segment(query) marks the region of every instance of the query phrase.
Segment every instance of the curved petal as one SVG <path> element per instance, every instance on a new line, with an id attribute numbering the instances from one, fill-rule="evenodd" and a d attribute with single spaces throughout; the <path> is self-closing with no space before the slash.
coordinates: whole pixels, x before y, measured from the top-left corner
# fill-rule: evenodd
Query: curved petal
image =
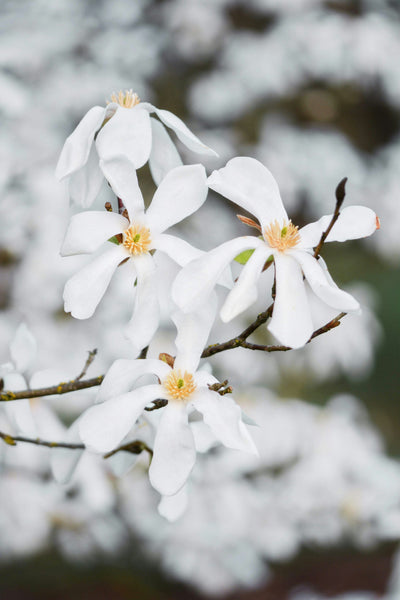
<path id="1" fill-rule="evenodd" d="M 117 213 L 104 211 L 86 211 L 74 215 L 71 219 L 60 252 L 62 256 L 67 256 L 79 254 L 92 253 L 111 237 L 123 231 L 129 227 L 129 223 L 127 219 Z"/>
<path id="2" fill-rule="evenodd" d="M 128 108 L 118 107 L 115 113 L 99 132 L 96 139 L 96 145 L 98 153 L 101 159 L 106 160 L 110 160 L 122 155 L 126 157 L 132 164 L 137 169 L 144 165 L 147 161 L 149 157 L 151 148 L 151 133 L 150 118 L 148 112 L 139 106 L 132 108 Z"/>
<path id="3" fill-rule="evenodd" d="M 130 390 L 137 379 L 143 375 L 148 374 L 154 374 L 162 380 L 167 376 L 171 369 L 167 364 L 160 360 L 156 359 L 138 359 L 134 360 L 128 359 L 117 359 L 108 370 L 100 387 L 96 399 L 96 404 L 105 401 L 114 396 L 118 396 Z"/>
<path id="4" fill-rule="evenodd" d="M 142 387 L 128 393 L 113 398 L 103 403 L 92 406 L 80 417 L 79 430 L 82 441 L 88 448 L 98 452 L 108 452 L 117 447 L 119 443 L 123 440 L 142 412 L 147 404 L 158 398 L 162 397 L 162 386 L 157 384 Z"/>
<path id="5" fill-rule="evenodd" d="M 214 171 L 208 179 L 209 187 L 245 209 L 256 217 L 262 227 L 275 220 L 282 224 L 287 221 L 288 217 L 283 205 L 277 183 L 268 169 L 257 160 L 249 157 L 236 157 L 228 162 L 224 168 Z"/>
<path id="6" fill-rule="evenodd" d="M 150 121 L 152 130 L 152 146 L 149 161 L 149 166 L 151 174 L 156 185 L 159 185 L 162 180 L 168 172 L 174 168 L 182 165 L 182 161 L 178 152 L 175 146 L 165 128 L 159 120 L 150 117 Z"/>
<path id="7" fill-rule="evenodd" d="M 313 332 L 313 326 L 307 297 L 303 280 L 302 272 L 300 266 L 292 256 L 276 252 L 275 257 L 276 287 L 276 295 L 272 318 L 268 325 L 268 329 L 278 340 L 282 344 L 294 348 L 299 348 L 306 344 Z"/>
<path id="8" fill-rule="evenodd" d="M 153 257 L 149 254 L 144 254 L 133 259 L 137 275 L 137 282 L 134 309 L 132 317 L 125 330 L 126 335 L 133 345 L 135 354 L 139 354 L 142 349 L 148 345 L 158 328 L 160 316 L 160 309 L 157 291 L 157 275 L 156 266 Z"/>
<path id="9" fill-rule="evenodd" d="M 160 234 L 152 238 L 152 248 L 156 249 L 165 253 L 180 266 L 184 266 L 191 261 L 205 254 L 204 252 L 194 247 L 184 240 L 172 235 L 166 234 Z"/>
<path id="10" fill-rule="evenodd" d="M 136 172 L 130 161 L 123 155 L 107 160 L 100 160 L 100 166 L 107 181 L 108 181 L 117 197 L 122 200 L 128 212 L 130 220 L 133 221 L 137 215 L 144 213 L 144 203 L 142 194 L 138 182 Z"/>
<path id="11" fill-rule="evenodd" d="M 70 480 L 81 457 L 84 450 L 61 448 L 54 448 L 51 450 L 50 463 L 53 475 L 57 482 L 65 484 Z M 69 428 L 63 440 L 64 443 L 77 444 L 82 442 L 79 434 L 79 418 Z"/>
<path id="12" fill-rule="evenodd" d="M 94 146 L 92 146 L 88 159 L 84 167 L 73 173 L 71 175 L 69 179 L 69 193 L 70 197 L 74 203 L 84 208 L 87 208 L 92 205 L 99 193 L 104 179 L 103 174 L 99 167 L 99 158 L 96 150 Z"/>
<path id="13" fill-rule="evenodd" d="M 270 249 L 264 245 L 256 249 L 243 268 L 239 277 L 233 288 L 228 295 L 222 308 L 220 314 L 222 321 L 227 322 L 231 320 L 246 309 L 257 300 L 258 294 L 258 281 L 266 261 L 270 253 Z"/>
<path id="14" fill-rule="evenodd" d="M 151 231 L 157 233 L 161 233 L 173 225 L 179 222 L 196 211 L 204 202 L 206 198 L 208 189 L 206 183 L 206 176 L 205 169 L 201 164 L 176 167 L 168 172 L 162 181 L 155 193 L 152 201 L 146 213 Z"/>
<path id="15" fill-rule="evenodd" d="M 71 313 L 76 319 L 85 319 L 90 317 L 94 312 L 106 290 L 113 274 L 118 265 L 126 256 L 125 250 L 120 246 L 113 246 L 87 265 L 66 282 L 63 296 L 64 302 L 64 310 Z"/>
<path id="16" fill-rule="evenodd" d="M 60 180 L 81 168 L 87 162 L 92 143 L 95 135 L 104 120 L 105 111 L 104 107 L 96 106 L 89 110 L 72 133 L 66 140 L 60 155 L 56 169 L 56 177 Z"/>
<path id="17" fill-rule="evenodd" d="M 159 514 L 165 518 L 170 522 L 175 522 L 185 511 L 187 507 L 188 503 L 188 496 L 187 487 L 185 484 L 177 493 L 172 496 L 163 496 L 158 506 L 158 510 Z"/>
<path id="18" fill-rule="evenodd" d="M 186 482 L 195 463 L 196 455 L 193 434 L 188 422 L 187 406 L 183 403 L 170 401 L 163 411 L 158 427 L 154 445 L 154 453 L 149 472 L 150 483 L 160 494 L 168 496 L 176 494 Z"/>
<path id="19" fill-rule="evenodd" d="M 199 140 L 199 138 L 194 135 L 184 123 L 183 121 L 171 112 L 167 110 L 157 108 L 149 103 L 143 103 L 142 106 L 151 112 L 155 112 L 161 121 L 168 127 L 172 129 L 183 144 L 188 148 L 196 153 L 205 154 L 212 156 L 218 156 L 218 154 Z"/>
<path id="20" fill-rule="evenodd" d="M 336 285 L 332 285 L 328 280 L 326 275 L 322 267 L 316 259 L 311 255 L 304 251 L 291 250 L 291 254 L 300 265 L 307 280 L 315 294 L 328 305 L 341 311 L 357 311 L 360 307 L 359 303 L 349 293 L 339 289 Z"/>
<path id="21" fill-rule="evenodd" d="M 31 366 L 37 352 L 37 345 L 36 340 L 25 323 L 20 323 L 10 344 L 10 351 L 11 357 L 15 365 L 16 371 L 23 372 Z"/>
<path id="22" fill-rule="evenodd" d="M 200 388 L 193 394 L 193 404 L 197 410 L 203 414 L 204 421 L 210 428 L 218 440 L 227 447 L 234 449 L 252 453 L 258 455 L 258 452 L 250 435 L 241 419 L 241 410 L 238 404 L 231 398 L 227 396 L 221 396 L 217 393 L 205 388 Z"/>
<path id="23" fill-rule="evenodd" d="M 37 437 L 37 428 L 33 417 L 29 400 L 19 400 L 15 401 L 4 403 L 4 409 L 8 418 L 13 426 L 18 432 L 33 438 Z M 12 387 L 13 391 L 17 391 L 15 387 Z"/>
<path id="24" fill-rule="evenodd" d="M 244 236 L 229 241 L 221 245 L 186 265 L 177 276 L 172 287 L 172 298 L 179 308 L 185 312 L 195 311 L 200 307 L 209 295 L 223 273 L 228 264 L 239 254 L 245 249 L 254 248 L 265 244 L 259 239 L 252 236 Z"/>

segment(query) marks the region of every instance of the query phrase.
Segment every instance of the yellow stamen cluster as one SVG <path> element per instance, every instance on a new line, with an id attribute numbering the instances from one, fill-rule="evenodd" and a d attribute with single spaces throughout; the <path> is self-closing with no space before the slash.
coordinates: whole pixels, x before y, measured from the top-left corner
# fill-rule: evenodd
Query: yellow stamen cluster
<path id="1" fill-rule="evenodd" d="M 118 94 L 114 93 L 111 95 L 111 99 L 106 103 L 108 104 L 112 102 L 116 103 L 125 108 L 132 108 L 140 103 L 140 99 L 136 93 L 133 93 L 132 89 L 130 90 L 126 90 L 124 94 L 121 89 Z"/>
<path id="2" fill-rule="evenodd" d="M 182 400 L 187 400 L 197 387 L 192 374 L 186 371 L 182 374 L 181 370 L 177 369 L 178 370 L 173 369 L 163 381 L 163 385 L 171 399 Z"/>
<path id="3" fill-rule="evenodd" d="M 297 227 L 290 221 L 282 227 L 276 219 L 265 229 L 263 234 L 265 239 L 271 248 L 275 248 L 282 252 L 297 245 L 300 241 L 300 235 Z"/>
<path id="4" fill-rule="evenodd" d="M 123 232 L 123 239 L 122 243 L 131 255 L 137 255 L 147 253 L 149 249 L 151 242 L 151 235 L 149 229 L 139 224 L 132 223 L 130 227 Z"/>

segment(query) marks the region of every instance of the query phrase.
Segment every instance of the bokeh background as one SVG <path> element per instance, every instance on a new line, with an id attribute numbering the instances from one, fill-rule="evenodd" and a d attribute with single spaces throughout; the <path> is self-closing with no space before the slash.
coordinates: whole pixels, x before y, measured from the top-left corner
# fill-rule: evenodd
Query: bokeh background
<path id="1" fill-rule="evenodd" d="M 400 234 L 400 3 L 396 0 L 52 0 L 3 0 L 0 5 L 0 86 L 2 91 L 0 149 L 0 363 L 10 361 L 9 344 L 20 322 L 25 322 L 37 340 L 38 351 L 27 375 L 49 368 L 54 382 L 79 374 L 89 349 L 99 348 L 90 374 L 102 373 L 114 358 L 130 354 L 122 332 L 132 302 L 122 277 L 117 277 L 93 320 L 77 322 L 63 312 L 62 290 L 66 280 L 83 261 L 79 258 L 60 259 L 58 251 L 71 212 L 65 187 L 54 179 L 54 168 L 64 140 L 91 106 L 104 103 L 114 90 L 133 88 L 142 99 L 180 115 L 196 134 L 220 154 L 205 164 L 209 172 L 238 154 L 257 157 L 274 173 L 292 221 L 300 225 L 333 211 L 335 185 L 348 176 L 346 203 L 368 205 L 380 215 L 382 229 L 369 240 L 324 246 L 324 256 L 337 283 L 353 292 L 365 307 L 361 316 L 346 317 L 341 327 L 294 354 L 260 356 L 236 350 L 214 358 L 213 366 L 221 377 L 228 377 L 245 411 L 260 424 L 254 435 L 262 456 L 259 463 L 216 448 L 199 459 L 193 478 L 189 510 L 176 524 L 168 524 L 157 514 L 157 494 L 148 487 L 145 457 L 120 481 L 95 457 L 85 457 L 71 485 L 62 488 L 51 481 L 47 449 L 1 447 L 0 486 L 0 597 L 6 599 L 89 598 L 194 599 L 206 596 L 275 600 L 371 600 L 400 598 L 400 559 L 395 559 L 400 532 L 399 274 Z M 212 196 L 183 232 L 193 243 L 204 249 L 246 232 L 223 197 Z M 88 392 L 41 401 L 34 408 L 40 428 L 53 419 L 68 425 L 94 398 Z M 265 304 L 263 296 L 252 312 L 214 333 L 214 342 L 241 330 Z M 153 352 L 170 347 L 173 328 L 167 322 Z M 145 166 L 140 174 L 148 201 L 154 188 Z M 200 159 L 181 148 L 186 163 Z M 104 188 L 95 208 L 100 208 L 109 191 Z"/>

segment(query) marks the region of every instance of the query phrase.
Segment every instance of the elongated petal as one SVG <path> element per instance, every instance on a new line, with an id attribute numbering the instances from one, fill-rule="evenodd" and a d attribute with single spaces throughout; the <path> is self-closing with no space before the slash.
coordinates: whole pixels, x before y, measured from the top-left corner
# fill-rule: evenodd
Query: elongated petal
<path id="1" fill-rule="evenodd" d="M 18 433 L 34 438 L 37 437 L 37 428 L 33 417 L 29 400 L 18 400 L 4 403 L 4 409 L 9 420 Z M 15 391 L 16 391 L 16 388 L 11 388 Z"/>
<path id="2" fill-rule="evenodd" d="M 99 106 L 95 106 L 89 110 L 69 137 L 65 141 L 56 169 L 56 177 L 60 180 L 76 171 L 86 164 L 94 137 L 101 125 L 104 119 L 105 109 Z"/>
<path id="3" fill-rule="evenodd" d="M 359 310 L 360 306 L 353 296 L 337 287 L 329 282 L 325 273 L 322 267 L 314 257 L 306 252 L 300 250 L 296 251 L 294 249 L 291 254 L 299 263 L 307 280 L 315 294 L 328 305 L 341 311 L 354 311 Z"/>
<path id="4" fill-rule="evenodd" d="M 227 322 L 231 320 L 240 313 L 244 311 L 256 301 L 258 296 L 258 281 L 265 263 L 270 253 L 270 249 L 264 245 L 255 250 L 255 251 L 243 268 L 238 280 L 228 295 L 226 300 L 221 310 L 220 314 L 222 321 Z"/>
<path id="5" fill-rule="evenodd" d="M 50 463 L 53 475 L 57 482 L 65 484 L 70 480 L 81 457 L 84 450 L 61 448 L 53 448 L 51 452 Z M 75 444 L 81 443 L 81 439 L 79 433 L 79 418 L 69 428 L 63 440 L 64 443 Z"/>
<path id="6" fill-rule="evenodd" d="M 169 496 L 177 493 L 185 483 L 195 463 L 196 455 L 193 434 L 189 426 L 186 404 L 170 401 L 164 409 L 159 423 L 155 440 L 153 457 L 149 472 L 150 483 L 160 494 Z"/>
<path id="7" fill-rule="evenodd" d="M 88 448 L 98 452 L 109 452 L 118 446 L 134 424 L 144 409 L 146 405 L 158 398 L 162 397 L 162 386 L 156 384 L 152 385 L 144 386 L 133 391 L 113 398 L 105 402 L 91 407 L 84 413 L 80 419 L 79 428 L 81 439 Z"/>
<path id="8" fill-rule="evenodd" d="M 241 419 L 241 409 L 231 397 L 221 395 L 206 388 L 197 389 L 194 395 L 193 403 L 196 409 L 202 413 L 204 421 L 210 428 L 218 440 L 227 447 L 251 453 L 258 455 L 258 452 L 244 424 Z"/>
<path id="9" fill-rule="evenodd" d="M 159 109 L 149 103 L 143 103 L 142 106 L 151 112 L 155 112 L 159 118 L 165 125 L 173 130 L 184 145 L 196 153 L 205 154 L 212 156 L 218 156 L 218 154 L 199 140 L 188 128 L 184 123 L 184 122 L 171 112 L 163 109 Z"/>
<path id="10" fill-rule="evenodd" d="M 11 357 L 15 365 L 17 371 L 23 372 L 30 367 L 36 355 L 37 349 L 37 345 L 36 340 L 25 323 L 21 323 L 17 329 L 13 339 L 10 344 L 10 351 Z"/>
<path id="11" fill-rule="evenodd" d="M 165 252 L 174 261 L 181 266 L 184 266 L 191 261 L 205 254 L 204 252 L 194 247 L 186 241 L 171 235 L 162 233 L 155 236 L 152 240 L 152 248 Z"/>
<path id="12" fill-rule="evenodd" d="M 186 265 L 180 272 L 176 278 L 172 287 L 172 298 L 179 308 L 185 312 L 195 311 L 202 305 L 209 295 L 226 268 L 233 259 L 244 250 L 250 248 L 255 248 L 264 244 L 260 239 L 250 236 L 243 236 L 245 237 L 236 238 L 221 245 Z"/>
<path id="13" fill-rule="evenodd" d="M 289 219 L 282 203 L 278 186 L 273 176 L 268 169 L 257 160 L 249 157 L 236 157 L 228 162 L 224 168 L 214 171 L 208 179 L 209 187 L 245 209 L 257 218 L 262 227 L 275 220 L 281 223 Z"/>
<path id="14" fill-rule="evenodd" d="M 208 189 L 206 183 L 206 175 L 204 167 L 199 164 L 178 167 L 168 172 L 158 188 L 148 209 L 146 214 L 151 231 L 157 233 L 161 233 L 173 225 L 179 222 L 197 210 L 204 202 L 206 198 Z"/>
<path id="15" fill-rule="evenodd" d="M 117 359 L 111 366 L 107 372 L 98 392 L 96 400 L 97 403 L 105 401 L 114 396 L 118 396 L 130 390 L 137 379 L 143 375 L 148 374 L 155 374 L 162 380 L 167 376 L 171 369 L 166 363 L 157 359 L 134 360 L 128 359 Z"/>
<path id="16" fill-rule="evenodd" d="M 169 171 L 174 168 L 182 165 L 182 161 L 176 148 L 165 128 L 159 120 L 150 117 L 152 132 L 152 146 L 149 161 L 149 166 L 151 174 L 156 185 L 160 184 L 162 180 Z"/>
<path id="17" fill-rule="evenodd" d="M 157 291 L 157 275 L 155 263 L 153 257 L 148 254 L 133 258 L 137 274 L 137 280 L 135 301 L 133 315 L 125 330 L 126 335 L 134 346 L 134 353 L 138 354 L 142 349 L 148 345 L 158 328 L 160 316 L 160 309 Z"/>
<path id="18" fill-rule="evenodd" d="M 113 236 L 125 230 L 129 225 L 128 220 L 121 215 L 113 212 L 99 211 L 88 211 L 75 214 L 71 219 L 67 232 L 60 251 L 62 256 L 91 253 L 98 249 L 102 244 Z"/>
<path id="19" fill-rule="evenodd" d="M 107 160 L 101 160 L 100 165 L 105 177 L 111 186 L 113 191 L 123 202 L 128 212 L 130 220 L 134 221 L 137 214 L 141 215 L 144 211 L 144 203 L 142 194 L 138 182 L 136 172 L 130 161 L 123 155 Z"/>
<path id="20" fill-rule="evenodd" d="M 299 348 L 306 344 L 313 332 L 313 326 L 311 318 L 310 311 L 300 266 L 292 256 L 286 254 L 276 253 L 275 258 L 276 282 L 276 296 L 272 319 L 269 323 L 268 328 L 281 344 L 294 348 Z"/>
<path id="21" fill-rule="evenodd" d="M 170 522 L 175 522 L 185 511 L 187 507 L 188 501 L 188 496 L 187 487 L 185 484 L 177 493 L 172 496 L 163 496 L 158 506 L 158 510 L 159 514 L 165 518 Z"/>
<path id="22" fill-rule="evenodd" d="M 375 232 L 377 228 L 377 215 L 370 209 L 363 206 L 350 206 L 343 209 L 340 214 L 338 219 L 326 239 L 327 242 L 340 241 L 338 242 L 366 237 Z M 316 246 L 320 240 L 322 233 L 327 230 L 333 215 L 326 215 L 314 223 L 307 225 L 300 230 L 301 240 L 300 248 L 311 248 Z"/>
<path id="23" fill-rule="evenodd" d="M 99 167 L 99 158 L 95 146 L 93 145 L 90 151 L 88 160 L 83 167 L 70 175 L 69 182 L 69 193 L 70 197 L 74 203 L 84 208 L 90 207 L 98 195 L 104 180 L 103 174 Z"/>
<path id="24" fill-rule="evenodd" d="M 101 159 L 106 160 L 114 159 L 121 155 L 125 156 L 137 170 L 147 162 L 149 157 L 151 148 L 151 133 L 150 118 L 148 112 L 138 106 L 130 109 L 119 106 L 115 113 L 101 130 L 96 139 L 96 145 L 98 153 Z"/>
<path id="25" fill-rule="evenodd" d="M 71 313 L 76 319 L 85 319 L 91 317 L 104 294 L 108 286 L 112 276 L 117 266 L 126 256 L 124 249 L 120 246 L 112 245 L 112 247 L 88 264 L 71 278 L 66 283 L 63 296 L 64 300 L 64 310 Z"/>
<path id="26" fill-rule="evenodd" d="M 208 339 L 211 328 L 214 322 L 217 308 L 217 298 L 214 292 L 203 304 L 199 310 L 186 314 L 180 311 L 175 312 L 172 317 L 177 329 L 177 336 L 175 342 L 177 350 L 175 362 L 175 368 L 194 373 L 197 369 L 201 355 Z"/>

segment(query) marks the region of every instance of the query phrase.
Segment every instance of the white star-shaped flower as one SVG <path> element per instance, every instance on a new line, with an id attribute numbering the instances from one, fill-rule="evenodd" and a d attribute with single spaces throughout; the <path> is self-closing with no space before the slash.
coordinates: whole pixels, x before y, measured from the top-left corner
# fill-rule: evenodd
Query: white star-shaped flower
<path id="1" fill-rule="evenodd" d="M 154 453 L 149 472 L 151 484 L 163 495 L 170 496 L 177 493 L 185 483 L 195 463 L 196 451 L 193 432 L 188 420 L 190 413 L 195 410 L 202 414 L 204 420 L 218 440 L 227 447 L 258 454 L 242 418 L 241 409 L 232 398 L 209 389 L 208 385 L 218 382 L 210 373 L 197 369 L 215 314 L 215 302 L 205 304 L 199 312 L 188 315 L 177 313 L 173 316 L 178 332 L 176 343 L 177 353 L 173 367 L 158 359 L 131 360 L 123 359 L 115 361 L 106 375 L 99 392 L 98 400 L 102 402 L 88 409 L 80 421 L 80 433 L 83 441 L 88 448 L 102 453 L 110 451 L 119 445 L 149 403 L 159 399 L 168 400 L 167 405 L 159 409 L 161 414 L 154 443 Z M 139 378 L 150 373 L 158 377 L 159 383 L 143 385 L 132 389 Z"/>
<path id="2" fill-rule="evenodd" d="M 86 319 L 92 315 L 105 292 L 115 270 L 122 262 L 127 261 L 133 272 L 133 282 L 136 278 L 135 310 L 125 332 L 138 352 L 150 342 L 159 325 L 159 299 L 157 293 L 157 270 L 152 250 L 166 252 L 178 264 L 182 266 L 202 253 L 183 240 L 165 233 L 167 229 L 196 211 L 206 199 L 207 191 L 205 168 L 201 165 L 192 165 L 177 167 L 168 173 L 157 190 L 149 207 L 145 213 L 143 198 L 137 180 L 136 174 L 128 160 L 121 158 L 101 163 L 105 176 L 118 198 L 122 199 L 126 208 L 126 216 L 117 213 L 104 211 L 91 211 L 79 213 L 72 217 L 61 251 L 62 256 L 95 252 L 104 242 L 107 246 L 103 252 L 67 281 L 64 291 L 65 310 L 78 319 Z M 117 243 L 107 243 L 112 237 Z"/>
<path id="3" fill-rule="evenodd" d="M 246 249 L 255 250 L 244 267 L 235 285 L 227 297 L 221 311 L 221 319 L 226 323 L 245 310 L 256 301 L 258 294 L 258 281 L 268 258 L 272 255 L 275 263 L 276 281 L 276 295 L 273 313 L 268 328 L 282 344 L 295 348 L 303 346 L 309 339 L 314 330 L 312 316 L 304 284 L 304 277 L 316 295 L 330 307 L 344 312 L 359 310 L 359 303 L 349 294 L 339 289 L 331 279 L 323 261 L 313 258 L 313 250 L 331 221 L 332 215 L 324 216 L 318 221 L 299 229 L 289 219 L 281 199 L 277 183 L 268 169 L 257 160 L 247 157 L 237 157 L 228 162 L 225 168 L 214 171 L 208 180 L 209 186 L 254 215 L 259 221 L 262 237 L 244 236 L 228 241 L 187 265 L 178 275 L 173 285 L 172 296 L 177 305 L 185 312 L 197 309 L 212 290 L 222 271 L 237 256 Z M 376 214 L 368 208 L 360 206 L 351 206 L 342 210 L 326 241 L 342 241 L 370 236 L 379 225 Z"/>
<path id="4" fill-rule="evenodd" d="M 136 170 L 148 161 L 155 184 L 159 184 L 168 171 L 183 164 L 180 157 L 164 126 L 171 128 L 183 144 L 194 152 L 216 156 L 215 152 L 199 140 L 177 116 L 167 110 L 159 109 L 149 103 L 143 102 L 130 90 L 125 93 L 113 94 L 110 102 L 106 107 L 94 106 L 86 114 L 64 144 L 56 169 L 56 175 L 60 180 L 68 177 L 70 196 L 76 203 L 86 208 L 91 205 L 99 192 L 104 177 L 99 166 L 100 159 L 108 161 L 120 156 L 125 157 Z M 149 117 L 154 112 L 160 120 Z"/>

